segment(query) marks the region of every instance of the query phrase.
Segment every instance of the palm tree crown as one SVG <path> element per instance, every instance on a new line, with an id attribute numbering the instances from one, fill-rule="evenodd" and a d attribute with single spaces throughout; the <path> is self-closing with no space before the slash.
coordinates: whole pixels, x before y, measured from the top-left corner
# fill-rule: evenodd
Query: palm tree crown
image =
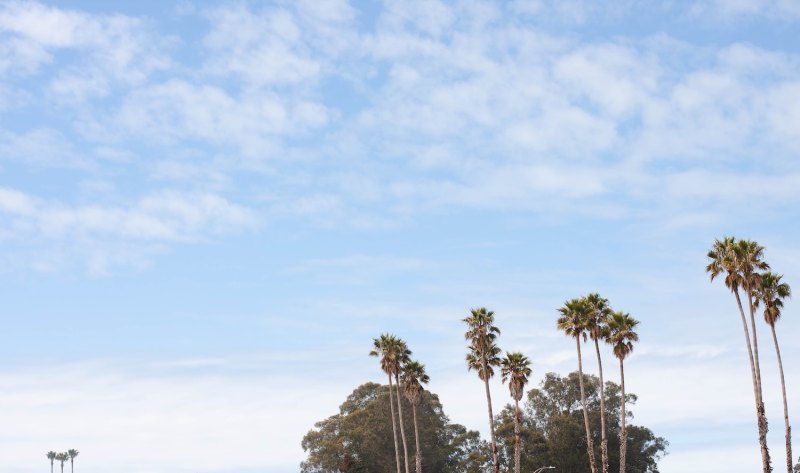
<path id="1" fill-rule="evenodd" d="M 582 338 L 586 341 L 590 315 L 591 317 L 591 308 L 585 298 L 579 299 L 572 299 L 565 302 L 564 306 L 558 309 L 561 314 L 557 321 L 557 327 L 568 336 L 575 338 Z"/>
<path id="2" fill-rule="evenodd" d="M 764 316 L 765 320 L 769 325 L 773 325 L 780 317 L 784 299 L 791 297 L 791 289 L 789 285 L 781 281 L 783 276 L 772 272 L 761 273 L 761 283 L 756 290 L 756 295 L 755 304 L 757 306 L 763 303 L 764 307 Z"/>
<path id="3" fill-rule="evenodd" d="M 404 392 L 406 397 L 412 405 L 418 405 L 420 401 L 423 390 L 422 384 L 426 384 L 431 380 L 425 371 L 424 365 L 416 361 L 409 361 L 403 365 L 401 372 L 401 379 L 403 384 Z"/>
<path id="4" fill-rule="evenodd" d="M 614 355 L 621 360 L 626 358 L 633 350 L 633 343 L 639 340 L 638 334 L 634 331 L 639 321 L 631 317 L 630 314 L 619 311 L 613 311 L 607 319 L 608 329 L 608 333 L 607 342 L 612 345 Z"/>
<path id="5" fill-rule="evenodd" d="M 518 401 L 522 399 L 524 387 L 528 382 L 528 378 L 531 374 L 530 361 L 526 356 L 519 352 L 507 353 L 505 358 L 501 362 L 501 373 L 503 383 L 508 382 L 510 391 L 512 398 Z"/>
<path id="6" fill-rule="evenodd" d="M 465 339 L 470 341 L 469 352 L 466 357 L 469 370 L 476 370 L 480 379 L 485 380 L 489 379 L 494 375 L 493 366 L 500 366 L 500 350 L 495 343 L 500 331 L 494 324 L 494 313 L 485 308 L 471 309 L 471 315 L 463 320 L 468 326 L 468 330 L 465 334 Z"/>
<path id="7" fill-rule="evenodd" d="M 374 339 L 373 349 L 370 353 L 370 356 L 380 357 L 380 361 L 381 369 L 390 376 L 394 376 L 400 373 L 401 366 L 410 359 L 411 352 L 407 347 L 406 343 L 399 338 L 391 334 L 383 334 L 378 338 Z"/>
<path id="8" fill-rule="evenodd" d="M 757 271 L 766 271 L 771 267 L 764 260 L 764 247 L 751 240 L 739 240 L 734 247 L 737 263 L 737 268 L 741 275 L 742 287 L 747 291 L 755 291 L 760 286 L 761 280 L 761 275 Z"/>
<path id="9" fill-rule="evenodd" d="M 585 301 L 588 305 L 590 309 L 590 315 L 586 321 L 586 327 L 589 337 L 596 341 L 605 339 L 607 334 L 606 320 L 612 311 L 608 303 L 608 299 L 602 298 L 598 293 L 591 293 L 585 297 Z"/>

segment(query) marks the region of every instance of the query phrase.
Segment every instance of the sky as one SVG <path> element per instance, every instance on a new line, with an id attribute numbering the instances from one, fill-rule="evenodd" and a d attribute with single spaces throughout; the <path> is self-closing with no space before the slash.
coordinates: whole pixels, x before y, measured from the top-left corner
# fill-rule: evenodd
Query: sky
<path id="1" fill-rule="evenodd" d="M 703 269 L 713 240 L 727 235 L 758 240 L 769 262 L 791 285 L 800 280 L 800 41 L 800 6 L 791 0 L 618 1 L 440 1 L 112 2 L 99 1 L 0 2 L 0 296 L 3 302 L 0 347 L 0 454 L 4 473 L 33 473 L 48 469 L 45 452 L 78 448 L 77 471 L 136 473 L 279 473 L 296 471 L 304 455 L 299 441 L 315 422 L 333 414 L 356 385 L 385 379 L 370 351 L 373 338 L 390 331 L 406 340 L 452 421 L 488 433 L 481 381 L 466 369 L 463 318 L 476 306 L 495 311 L 501 349 L 524 352 L 533 362 L 532 386 L 548 372 L 565 374 L 577 368 L 574 343 L 554 328 L 563 301 L 595 291 L 640 321 L 640 342 L 626 365 L 626 388 L 639 396 L 634 420 L 671 442 L 661 472 L 750 473 L 760 464 L 749 370 L 735 301 L 718 280 L 711 285 Z M 774 349 L 765 324 L 758 331 L 774 465 L 783 465 L 783 425 Z M 778 325 L 793 419 L 800 409 L 798 309 L 790 300 Z M 509 402 L 507 387 L 492 381 L 495 410 Z M 618 381 L 615 361 L 605 349 L 606 379 Z M 585 371 L 596 374 L 596 362 L 588 356 Z"/>

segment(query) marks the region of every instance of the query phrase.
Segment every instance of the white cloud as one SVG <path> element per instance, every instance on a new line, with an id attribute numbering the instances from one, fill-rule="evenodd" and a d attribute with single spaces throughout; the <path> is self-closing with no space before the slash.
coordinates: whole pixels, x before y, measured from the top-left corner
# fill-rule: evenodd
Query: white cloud
<path id="1" fill-rule="evenodd" d="M 114 84 L 137 84 L 146 79 L 153 71 L 167 67 L 169 62 L 161 50 L 164 41 L 153 35 L 143 20 L 122 15 L 95 15 L 43 5 L 39 3 L 11 1 L 0 4 L 0 33 L 4 38 L 4 46 L 0 47 L 0 70 L 12 69 L 19 74 L 34 74 L 45 64 L 53 63 L 56 55 L 65 50 L 75 51 L 83 56 L 75 63 L 57 69 L 50 85 L 50 90 L 59 100 L 82 101 L 88 98 L 107 95 Z"/>
<path id="2" fill-rule="evenodd" d="M 146 136 L 150 139 L 157 139 L 163 144 L 180 144 L 186 141 L 199 140 L 207 144 L 231 146 L 247 156 L 256 156 L 260 158 L 280 158 L 283 154 L 281 144 L 283 139 L 325 126 L 330 116 L 325 107 L 314 102 L 286 97 L 276 93 L 266 92 L 251 92 L 236 96 L 221 88 L 209 85 L 197 85 L 181 80 L 170 81 L 141 88 L 127 97 L 119 110 L 110 120 L 113 125 L 111 139 Z M 84 134 L 88 138 L 95 135 L 95 131 L 104 129 L 107 125 L 94 119 L 82 124 Z"/>
<path id="3" fill-rule="evenodd" d="M 795 19 L 800 17 L 800 5 L 791 0 L 705 0 L 692 5 L 690 12 L 696 16 L 703 17 L 718 17 L 724 20 L 738 20 L 750 18 L 765 17 L 780 20 Z"/>
<path id="4" fill-rule="evenodd" d="M 6 215 L 0 234 L 5 239 L 20 245 L 33 247 L 30 257 L 36 268 L 48 270 L 61 266 L 63 258 L 86 258 L 91 272 L 102 273 L 116 265 L 130 265 L 139 266 L 146 263 L 147 256 L 157 251 L 163 251 L 158 244 L 195 242 L 211 237 L 254 228 L 258 221 L 253 211 L 213 194 L 164 191 L 145 195 L 135 202 L 117 206 L 94 204 L 70 205 L 38 198 L 12 188 L 0 188 L 0 212 Z M 71 248 L 53 253 L 40 249 L 50 247 L 54 242 L 72 242 Z"/>
<path id="5" fill-rule="evenodd" d="M 39 128 L 17 134 L 0 129 L 0 160 L 12 160 L 21 162 L 31 166 L 74 167 L 90 167 L 91 160 L 81 155 L 72 143 L 67 140 L 59 131 L 46 128 Z"/>

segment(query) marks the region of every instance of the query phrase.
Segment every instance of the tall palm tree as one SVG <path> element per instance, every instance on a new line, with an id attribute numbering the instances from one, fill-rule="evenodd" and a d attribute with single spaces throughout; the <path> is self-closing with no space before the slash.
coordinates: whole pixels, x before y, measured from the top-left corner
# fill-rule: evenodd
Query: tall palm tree
<path id="1" fill-rule="evenodd" d="M 380 337 L 373 340 L 373 349 L 370 353 L 370 356 L 379 357 L 381 369 L 387 374 L 389 381 L 389 389 L 390 409 L 392 420 L 397 473 L 401 473 L 401 468 L 397 432 L 397 426 L 395 414 L 395 405 L 393 399 L 393 388 L 392 390 L 394 370 L 396 365 L 395 360 L 396 356 L 395 349 L 395 344 L 396 337 L 390 334 L 382 334 Z"/>
<path id="2" fill-rule="evenodd" d="M 749 313 L 752 330 L 754 359 L 755 363 L 758 386 L 760 394 L 763 399 L 763 393 L 759 357 L 757 331 L 755 320 L 755 302 L 754 295 L 761 285 L 761 274 L 757 271 L 765 271 L 769 269 L 769 265 L 763 260 L 764 254 L 764 247 L 760 246 L 757 242 L 750 240 L 739 240 L 735 246 L 735 252 L 743 288 L 747 296 Z"/>
<path id="3" fill-rule="evenodd" d="M 786 457 L 787 473 L 793 473 L 791 435 L 784 374 L 781 355 L 775 328 L 775 324 L 780 317 L 784 299 L 791 297 L 791 289 L 789 285 L 781 281 L 783 276 L 770 272 L 761 274 L 761 284 L 756 291 L 755 305 L 764 304 L 764 317 L 771 330 L 777 357 L 782 391 L 785 426 Z"/>
<path id="4" fill-rule="evenodd" d="M 61 452 L 63 453 L 58 453 L 55 458 L 56 460 L 60 462 L 61 469 L 61 473 L 63 473 L 64 467 L 64 463 L 68 460 L 69 456 L 66 452 Z"/>
<path id="5" fill-rule="evenodd" d="M 515 473 L 520 473 L 521 442 L 520 413 L 519 402 L 523 395 L 525 386 L 532 371 L 530 367 L 530 360 L 520 352 L 513 352 L 506 355 L 501 362 L 501 373 L 503 382 L 508 382 L 510 393 L 515 402 L 514 430 L 515 436 L 515 453 L 514 455 Z"/>
<path id="6" fill-rule="evenodd" d="M 721 240 L 717 239 L 713 244 L 711 250 L 706 254 L 709 261 L 706 270 L 712 282 L 717 277 L 724 274 L 724 282 L 727 288 L 734 294 L 740 314 L 746 343 L 756 406 L 757 421 L 763 473 L 771 473 L 771 467 L 766 435 L 768 428 L 763 402 L 758 367 L 751 342 L 750 331 L 741 299 L 739 289 L 744 288 L 746 292 L 753 289 L 755 280 L 753 268 L 767 269 L 766 263 L 759 260 L 757 248 L 750 248 L 748 244 L 742 245 L 733 237 L 726 237 Z"/>
<path id="7" fill-rule="evenodd" d="M 392 342 L 392 351 L 395 353 L 393 371 L 395 379 L 396 397 L 395 397 L 398 408 L 398 416 L 401 438 L 404 454 L 405 473 L 410 473 L 407 443 L 404 428 L 404 423 L 402 405 L 401 384 L 399 376 L 403 365 L 409 362 L 411 353 L 406 344 L 402 339 L 395 337 Z"/>
<path id="8" fill-rule="evenodd" d="M 74 458 L 78 456 L 80 452 L 75 449 L 71 449 L 66 452 L 68 455 L 70 460 L 71 468 L 71 473 L 74 473 Z"/>
<path id="9" fill-rule="evenodd" d="M 465 334 L 465 340 L 469 341 L 469 352 L 466 357 L 468 370 L 475 370 L 479 378 L 484 382 L 488 408 L 493 464 L 494 473 L 499 473 L 500 464 L 496 440 L 489 382 L 494 373 L 493 367 L 500 366 L 500 350 L 496 344 L 496 338 L 501 332 L 494 324 L 494 313 L 483 308 L 471 309 L 471 315 L 463 320 L 469 328 Z"/>
<path id="10" fill-rule="evenodd" d="M 579 380 L 587 443 L 587 452 L 592 473 L 597 473 L 597 469 L 592 440 L 585 394 L 584 379 L 582 368 L 581 337 L 585 342 L 587 335 L 587 329 L 588 321 L 591 316 L 591 308 L 584 297 L 580 299 L 572 299 L 565 302 L 564 306 L 558 309 L 561 315 L 558 319 L 557 324 L 558 329 L 576 340 L 578 358 Z"/>
<path id="11" fill-rule="evenodd" d="M 595 346 L 599 372 L 600 388 L 600 409 L 601 431 L 601 461 L 603 473 L 608 473 L 608 453 L 606 431 L 605 412 L 604 380 L 601 356 L 599 346 L 599 341 L 606 339 L 608 330 L 606 321 L 611 311 L 607 299 L 603 298 L 598 293 L 591 293 L 585 298 L 591 309 L 591 315 L 588 320 L 588 332 L 589 336 L 593 341 Z"/>
<path id="12" fill-rule="evenodd" d="M 402 366 L 402 380 L 404 388 L 404 393 L 412 407 L 412 411 L 414 426 L 416 454 L 415 455 L 415 469 L 416 473 L 422 473 L 422 456 L 419 435 L 417 417 L 417 407 L 420 403 L 422 395 L 424 391 L 422 384 L 427 384 L 430 379 L 425 370 L 424 365 L 416 361 L 411 361 Z"/>
<path id="13" fill-rule="evenodd" d="M 624 360 L 633 350 L 633 343 L 639 340 L 638 334 L 634 331 L 639 322 L 628 314 L 620 311 L 613 311 L 608 319 L 608 335 L 606 339 L 607 343 L 612 345 L 614 355 L 619 359 L 621 382 L 621 419 L 620 442 L 620 458 L 619 463 L 620 469 L 620 473 L 625 473 L 626 465 L 627 438 L 626 417 L 625 381 L 624 370 Z"/>
<path id="14" fill-rule="evenodd" d="M 49 459 L 51 463 L 51 473 L 53 473 L 55 458 L 56 460 L 57 453 L 53 451 L 49 451 L 46 455 L 47 459 Z"/>

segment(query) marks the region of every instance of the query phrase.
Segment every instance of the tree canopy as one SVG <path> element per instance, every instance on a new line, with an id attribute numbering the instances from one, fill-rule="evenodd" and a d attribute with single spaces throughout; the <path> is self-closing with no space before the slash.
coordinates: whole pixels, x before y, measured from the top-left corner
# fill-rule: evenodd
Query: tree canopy
<path id="1" fill-rule="evenodd" d="M 301 465 L 301 473 L 358 473 L 392 471 L 395 467 L 395 455 L 391 440 L 392 436 L 388 386 L 371 383 L 366 383 L 356 388 L 340 407 L 339 413 L 315 424 L 315 428 L 308 432 L 302 441 L 302 446 L 309 456 Z M 476 431 L 468 431 L 464 426 L 451 423 L 444 413 L 437 396 L 424 390 L 417 411 L 424 471 L 451 473 L 461 472 L 478 473 L 489 459 L 489 448 Z M 411 422 L 410 412 L 405 411 L 406 422 Z"/>
<path id="2" fill-rule="evenodd" d="M 359 473 L 393 470 L 395 464 L 389 408 L 388 386 L 368 382 L 355 389 L 340 407 L 339 413 L 317 423 L 302 440 L 302 446 L 309 456 L 301 465 L 302 473 Z M 581 407 L 578 375 L 575 371 L 564 378 L 554 373 L 548 373 L 538 387 L 527 392 L 521 419 L 522 456 L 521 461 L 522 471 L 532 471 L 541 466 L 554 465 L 560 473 L 583 473 L 589 469 Z M 423 470 L 447 473 L 478 473 L 491 465 L 489 448 L 476 431 L 469 431 L 462 425 L 451 423 L 435 394 L 424 390 L 418 410 L 421 446 L 424 460 Z M 668 442 L 644 426 L 628 425 L 627 471 L 631 473 L 658 473 L 657 462 L 665 453 Z M 618 456 L 620 420 L 620 386 L 609 381 L 606 385 L 606 414 L 609 431 L 609 465 L 611 471 L 618 471 Z M 503 469 L 507 469 L 513 461 L 514 441 L 513 408 L 509 405 L 496 416 L 497 434 Z M 586 374 L 584 378 L 589 413 L 593 426 L 599 426 L 599 378 Z M 626 400 L 628 406 L 634 405 L 638 397 L 628 393 Z M 594 429 L 598 447 L 600 432 Z"/>
<path id="3" fill-rule="evenodd" d="M 589 469 L 589 465 L 580 399 L 580 391 L 578 373 L 574 372 L 565 377 L 548 372 L 538 387 L 528 391 L 521 420 L 522 450 L 522 471 L 532 471 L 541 466 L 554 465 L 559 473 L 583 473 Z M 628 425 L 627 473 L 658 473 L 657 462 L 665 453 L 668 443 L 664 438 L 656 437 L 650 429 L 640 426 Z M 620 386 L 608 381 L 605 388 L 609 451 L 609 471 L 619 471 Z M 498 414 L 498 441 L 504 466 L 510 465 L 514 446 L 513 406 L 509 405 Z M 584 375 L 587 403 L 597 455 L 599 456 L 599 419 L 600 413 L 599 380 L 596 376 Z M 635 404 L 637 397 L 633 394 L 628 394 L 625 399 L 628 406 Z M 626 415 L 630 418 L 633 414 L 629 411 Z"/>

